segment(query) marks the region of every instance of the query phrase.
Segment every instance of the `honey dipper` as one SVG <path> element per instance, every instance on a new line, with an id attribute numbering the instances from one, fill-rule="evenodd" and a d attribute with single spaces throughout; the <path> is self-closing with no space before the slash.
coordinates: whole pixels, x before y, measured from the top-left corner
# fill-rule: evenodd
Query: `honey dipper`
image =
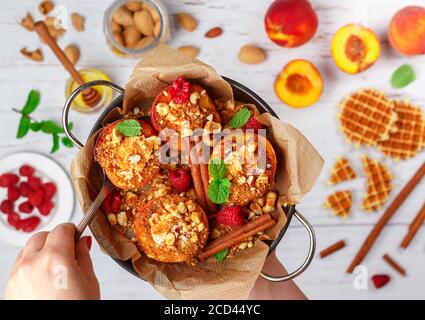
<path id="1" fill-rule="evenodd" d="M 39 21 L 34 24 L 35 30 L 43 41 L 49 46 L 58 59 L 74 80 L 80 86 L 85 84 L 85 83 L 80 74 L 75 68 L 73 64 L 64 53 L 58 45 L 56 41 L 49 32 L 46 25 L 43 21 Z M 101 98 L 99 94 L 94 88 L 89 88 L 82 92 L 82 97 L 84 101 L 89 107 L 93 107 L 97 105 Z"/>

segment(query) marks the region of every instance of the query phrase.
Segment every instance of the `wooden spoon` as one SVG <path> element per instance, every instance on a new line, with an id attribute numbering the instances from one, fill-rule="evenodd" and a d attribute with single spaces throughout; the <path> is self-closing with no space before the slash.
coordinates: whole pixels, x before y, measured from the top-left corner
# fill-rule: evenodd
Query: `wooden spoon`
<path id="1" fill-rule="evenodd" d="M 64 53 L 50 33 L 46 25 L 43 21 L 39 21 L 34 24 L 35 30 L 39 35 L 42 40 L 49 46 L 58 59 L 74 80 L 77 84 L 81 85 L 86 84 L 85 83 L 80 74 L 75 68 L 73 64 Z M 93 107 L 97 105 L 101 98 L 99 94 L 94 88 L 89 88 L 82 92 L 82 97 L 85 102 L 89 107 Z"/>

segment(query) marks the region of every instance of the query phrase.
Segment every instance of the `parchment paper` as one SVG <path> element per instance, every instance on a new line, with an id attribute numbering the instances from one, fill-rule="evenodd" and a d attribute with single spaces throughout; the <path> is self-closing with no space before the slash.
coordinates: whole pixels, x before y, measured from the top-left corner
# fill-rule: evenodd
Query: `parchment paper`
<path id="1" fill-rule="evenodd" d="M 104 214 L 100 210 L 91 226 L 92 232 L 103 250 L 112 257 L 122 260 L 131 259 L 135 268 L 141 277 L 150 283 L 159 292 L 169 299 L 246 299 L 249 294 L 258 275 L 262 268 L 268 252 L 268 245 L 258 240 L 252 248 L 243 250 L 222 262 L 217 262 L 213 259 L 209 259 L 194 267 L 186 264 L 166 264 L 151 260 L 138 250 L 135 244 L 110 227 Z M 135 107 L 147 108 L 154 98 L 178 76 L 183 75 L 188 79 L 203 85 L 214 99 L 228 99 L 233 101 L 233 93 L 230 85 L 219 76 L 213 68 L 174 49 L 162 45 L 153 50 L 138 63 L 127 83 L 123 109 L 123 113 L 127 113 Z M 268 137 L 274 147 L 278 160 L 276 188 L 279 194 L 279 203 L 298 203 L 306 193 L 310 191 L 318 176 L 323 165 L 323 160 L 315 149 L 297 129 L 267 114 L 262 114 L 259 120 L 268 126 Z M 93 159 L 93 152 L 96 136 L 93 136 L 74 158 L 71 167 L 71 174 L 79 201 L 84 213 L 91 204 L 100 188 L 99 173 Z M 265 234 L 271 239 L 275 239 L 288 220 L 280 207 L 272 214 L 278 223 Z M 115 119 L 116 112 L 108 118 Z"/>

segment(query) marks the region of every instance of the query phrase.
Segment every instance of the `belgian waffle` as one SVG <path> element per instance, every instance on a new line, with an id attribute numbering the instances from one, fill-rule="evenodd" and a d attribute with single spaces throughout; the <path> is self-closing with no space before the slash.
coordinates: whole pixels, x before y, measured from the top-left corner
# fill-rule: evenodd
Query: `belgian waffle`
<path id="1" fill-rule="evenodd" d="M 363 199 L 362 205 L 362 209 L 369 211 L 375 211 L 379 210 L 388 198 L 391 191 L 393 187 L 391 182 L 393 178 L 387 167 L 382 164 L 377 160 L 373 160 L 363 155 L 362 161 L 365 173 L 367 177 L 367 191 Z"/>
<path id="2" fill-rule="evenodd" d="M 425 120 L 422 111 L 419 107 L 412 106 L 409 102 L 405 101 L 404 102 L 396 101 L 394 104 L 394 108 L 397 115 L 397 120 L 395 124 L 397 128 L 397 130 L 389 135 L 389 140 L 378 142 L 378 147 L 386 156 L 398 161 L 408 159 L 413 157 L 425 147 Z"/>
<path id="3" fill-rule="evenodd" d="M 364 145 L 369 146 L 373 146 L 377 145 L 378 141 L 383 141 L 388 140 L 390 132 L 394 131 L 397 115 L 394 111 L 394 104 L 386 97 L 384 93 L 378 92 L 372 89 L 363 89 L 352 94 L 343 100 L 340 105 L 340 110 L 339 119 L 341 123 L 340 127 L 342 131 L 346 136 L 348 141 L 358 146 Z"/>
<path id="4" fill-rule="evenodd" d="M 329 195 L 326 201 L 323 205 L 323 207 L 327 209 L 331 209 L 334 215 L 343 217 L 344 219 L 348 218 L 352 205 L 352 192 L 349 190 L 346 190 L 342 191 L 337 191 L 333 194 Z"/>
<path id="5" fill-rule="evenodd" d="M 330 185 L 334 185 L 344 181 L 350 180 L 356 178 L 356 174 L 349 162 L 348 159 L 344 158 L 338 158 L 331 172 L 330 178 L 329 178 L 328 182 Z"/>

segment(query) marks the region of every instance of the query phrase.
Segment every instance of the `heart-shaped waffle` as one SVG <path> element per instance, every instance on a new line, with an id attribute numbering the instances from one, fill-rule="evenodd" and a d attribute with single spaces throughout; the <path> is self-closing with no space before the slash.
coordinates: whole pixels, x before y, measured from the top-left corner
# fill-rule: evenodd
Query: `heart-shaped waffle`
<path id="1" fill-rule="evenodd" d="M 397 121 L 395 123 L 397 130 L 389 135 L 389 139 L 385 141 L 381 141 L 378 143 L 378 147 L 386 156 L 398 161 L 408 159 L 413 157 L 425 147 L 425 120 L 422 111 L 419 107 L 413 106 L 408 102 L 395 101 L 394 105 L 394 109 L 397 114 Z"/>
<path id="2" fill-rule="evenodd" d="M 356 178 L 356 174 L 349 162 L 348 159 L 344 158 L 338 158 L 331 172 L 330 179 L 329 177 L 328 184 L 333 185 L 338 184 L 338 183 Z"/>
<path id="3" fill-rule="evenodd" d="M 377 160 L 373 160 L 363 155 L 362 160 L 363 166 L 367 179 L 367 191 L 363 199 L 362 205 L 362 209 L 369 211 L 375 211 L 379 210 L 388 198 L 391 191 L 393 187 L 391 182 L 393 178 L 387 167 L 382 164 Z"/>
<path id="4" fill-rule="evenodd" d="M 341 130 L 346 136 L 348 141 L 353 143 L 357 146 L 363 145 L 370 146 L 375 146 L 380 141 L 388 140 L 390 132 L 394 130 L 397 115 L 394 111 L 394 104 L 382 92 L 378 92 L 372 89 L 363 89 L 352 94 L 343 100 L 340 104 L 340 112 L 339 117 Z"/>
<path id="5" fill-rule="evenodd" d="M 349 190 L 344 190 L 342 191 L 337 191 L 333 194 L 329 195 L 326 201 L 323 205 L 324 208 L 333 210 L 332 211 L 333 215 L 340 216 L 346 219 L 348 218 L 352 205 L 352 192 Z"/>

